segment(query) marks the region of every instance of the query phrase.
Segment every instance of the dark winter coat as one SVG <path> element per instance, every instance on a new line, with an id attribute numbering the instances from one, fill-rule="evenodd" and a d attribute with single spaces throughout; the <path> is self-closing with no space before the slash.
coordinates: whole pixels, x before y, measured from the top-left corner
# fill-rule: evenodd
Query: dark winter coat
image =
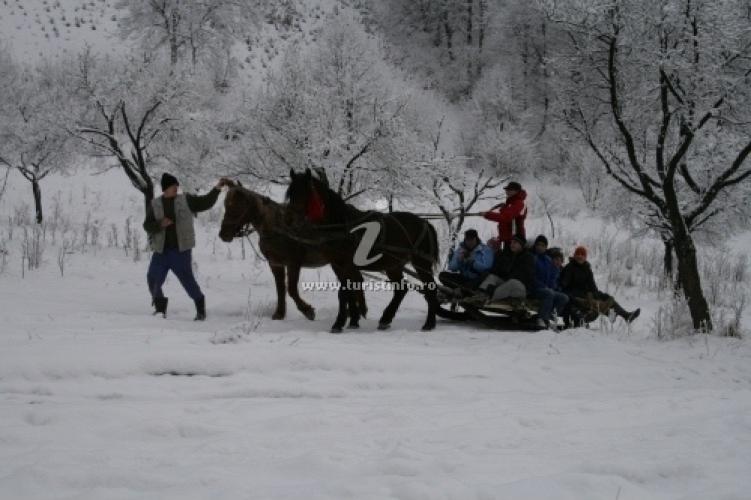
<path id="1" fill-rule="evenodd" d="M 562 288 L 560 283 L 561 269 L 555 266 L 553 266 L 553 272 L 554 272 L 552 280 L 553 285 L 551 288 L 555 291 L 562 291 Z"/>
<path id="2" fill-rule="evenodd" d="M 535 257 L 526 249 L 518 253 L 514 253 L 509 249 L 504 249 L 496 255 L 495 263 L 491 273 L 505 280 L 515 279 L 521 281 L 529 294 L 534 290 L 535 280 Z"/>
<path id="3" fill-rule="evenodd" d="M 572 258 L 566 266 L 562 269 L 560 277 L 560 283 L 562 291 L 570 296 L 579 297 L 585 297 L 588 293 L 595 294 L 599 293 L 590 263 L 586 261 L 581 265 Z"/>
<path id="4" fill-rule="evenodd" d="M 482 216 L 486 219 L 498 222 L 498 228 L 500 241 L 505 245 L 509 243 L 514 235 L 520 235 L 526 238 L 525 221 L 527 214 L 526 199 L 527 195 L 526 191 L 522 190 L 507 199 L 498 212 L 487 212 Z"/>

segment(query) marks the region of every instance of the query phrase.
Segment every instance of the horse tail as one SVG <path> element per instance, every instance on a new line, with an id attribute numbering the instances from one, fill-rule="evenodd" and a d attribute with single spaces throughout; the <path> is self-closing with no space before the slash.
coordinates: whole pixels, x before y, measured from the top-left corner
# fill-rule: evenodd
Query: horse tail
<path id="1" fill-rule="evenodd" d="M 437 231 L 431 223 L 426 221 L 425 223 L 428 225 L 430 248 L 429 253 L 431 265 L 431 271 L 435 272 L 440 260 L 439 253 L 439 247 Z"/>

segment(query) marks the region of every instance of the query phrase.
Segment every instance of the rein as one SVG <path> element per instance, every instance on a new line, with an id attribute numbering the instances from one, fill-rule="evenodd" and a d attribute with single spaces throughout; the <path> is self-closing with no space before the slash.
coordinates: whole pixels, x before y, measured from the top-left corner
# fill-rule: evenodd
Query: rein
<path id="1" fill-rule="evenodd" d="M 434 220 L 442 220 L 446 219 L 446 215 L 437 213 L 414 213 L 414 215 L 418 216 L 425 219 Z M 482 217 L 484 212 L 472 212 L 470 213 L 464 213 L 463 216 L 466 217 Z M 454 212 L 449 215 L 452 219 L 458 217 L 463 214 Z"/>
<path id="2" fill-rule="evenodd" d="M 250 212 L 250 206 L 246 205 L 245 209 L 242 215 L 231 221 L 223 220 L 222 225 L 230 225 L 234 226 L 238 228 L 234 233 L 234 237 L 247 237 L 255 231 L 250 221 L 244 222 L 245 218 Z"/>

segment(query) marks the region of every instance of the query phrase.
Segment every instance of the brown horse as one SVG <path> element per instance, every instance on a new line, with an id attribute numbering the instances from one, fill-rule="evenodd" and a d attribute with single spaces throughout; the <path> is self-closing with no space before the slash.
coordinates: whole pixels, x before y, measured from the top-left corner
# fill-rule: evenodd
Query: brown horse
<path id="1" fill-rule="evenodd" d="M 301 242 L 302 238 L 295 239 L 286 229 L 290 216 L 286 212 L 286 206 L 278 203 L 265 196 L 245 188 L 228 180 L 225 185 L 231 186 L 225 198 L 225 212 L 219 235 L 223 241 L 230 242 L 236 237 L 243 237 L 247 227 L 252 226 L 259 236 L 259 249 L 268 262 L 275 280 L 277 295 L 277 305 L 272 319 L 284 319 L 286 312 L 286 293 L 288 293 L 304 316 L 312 321 L 315 317 L 315 309 L 299 296 L 298 283 L 301 267 L 316 268 L 324 266 L 329 263 L 325 256 L 319 249 Z M 364 294 L 360 293 L 358 297 L 358 311 L 364 316 L 367 311 Z"/>
<path id="2" fill-rule="evenodd" d="M 342 286 L 339 290 L 339 313 L 330 331 L 340 333 L 349 310 L 350 327 L 357 327 L 357 305 L 355 292 L 361 285 L 361 270 L 383 272 L 394 286 L 394 295 L 379 320 L 379 329 L 385 329 L 389 327 L 407 291 L 403 278 L 405 271 L 422 281 L 424 294 L 428 305 L 428 314 L 422 330 L 430 330 L 435 328 L 438 305 L 433 270 L 439 259 L 439 250 L 436 231 L 430 223 L 413 214 L 405 212 L 382 213 L 361 211 L 347 203 L 324 182 L 312 176 L 309 168 L 303 175 L 290 171 L 291 182 L 287 192 L 288 211 L 303 219 L 303 226 L 308 230 L 312 228 L 321 252 L 330 263 Z M 414 268 L 414 274 L 404 268 L 410 262 Z"/>

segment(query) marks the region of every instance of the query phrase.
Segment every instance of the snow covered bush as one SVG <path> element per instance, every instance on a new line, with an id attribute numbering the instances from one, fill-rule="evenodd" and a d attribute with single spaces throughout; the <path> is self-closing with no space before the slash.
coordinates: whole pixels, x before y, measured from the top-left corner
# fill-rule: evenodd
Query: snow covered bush
<path id="1" fill-rule="evenodd" d="M 45 247 L 45 243 L 43 237 L 43 227 L 34 224 L 31 228 L 27 227 L 23 227 L 23 239 L 21 242 L 21 261 L 22 269 L 35 270 L 41 266 Z"/>
<path id="2" fill-rule="evenodd" d="M 668 299 L 661 303 L 653 320 L 653 326 L 656 337 L 662 340 L 670 340 L 695 334 L 696 332 L 691 321 L 687 305 L 684 299 L 678 294 L 673 291 L 668 291 Z"/>

